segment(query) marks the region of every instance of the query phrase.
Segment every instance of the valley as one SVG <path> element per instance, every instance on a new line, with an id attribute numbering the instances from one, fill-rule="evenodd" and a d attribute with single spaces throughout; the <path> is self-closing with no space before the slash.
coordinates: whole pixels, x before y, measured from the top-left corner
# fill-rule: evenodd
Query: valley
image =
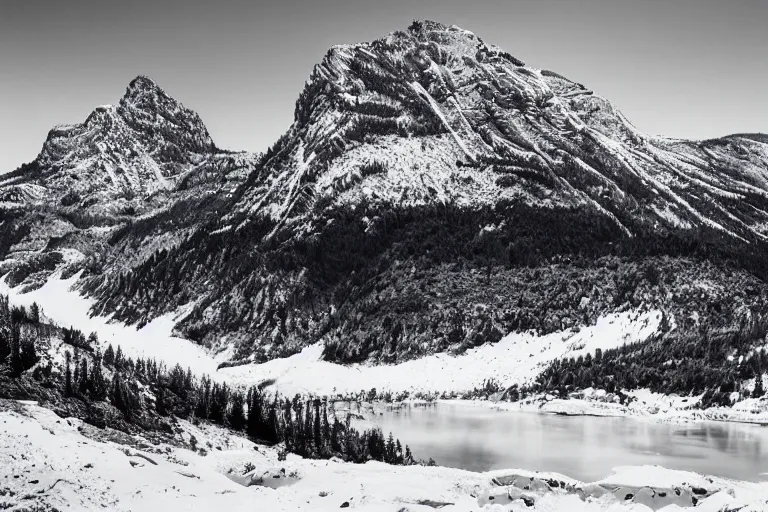
<path id="1" fill-rule="evenodd" d="M 768 143 L 762 134 L 737 134 L 697 142 L 642 134 L 609 100 L 553 71 L 535 68 L 459 26 L 419 21 L 371 42 L 333 46 L 313 69 L 296 102 L 293 123 L 263 155 L 219 148 L 200 118 L 145 75 L 132 80 L 116 104 L 97 107 L 82 123 L 53 127 L 35 160 L 0 175 L 0 463 L 0 508 L 13 510 L 210 510 L 214 509 L 319 510 L 346 508 L 387 511 L 460 510 L 765 510 L 768 505 L 761 426 L 768 424 Z"/>

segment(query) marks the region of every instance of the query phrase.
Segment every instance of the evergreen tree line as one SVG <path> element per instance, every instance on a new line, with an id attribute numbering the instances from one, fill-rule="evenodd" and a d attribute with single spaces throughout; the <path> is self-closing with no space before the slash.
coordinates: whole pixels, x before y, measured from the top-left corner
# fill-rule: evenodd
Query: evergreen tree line
<path id="1" fill-rule="evenodd" d="M 102 354 L 97 348 L 99 340 L 95 332 L 87 336 L 75 328 L 58 329 L 41 321 L 38 305 L 28 308 L 11 307 L 7 297 L 0 296 L 0 369 L 7 367 L 12 378 L 19 378 L 39 362 L 37 352 L 39 343 L 55 334 L 73 349 L 66 351 L 62 372 L 54 372 L 51 360 L 31 372 L 33 379 L 57 387 L 65 398 L 80 400 L 86 403 L 108 402 L 121 412 L 126 421 L 146 427 L 154 424 L 147 419 L 154 413 L 160 416 L 204 420 L 242 432 L 255 441 L 272 444 L 283 442 L 286 451 L 310 458 L 325 458 L 337 457 L 356 463 L 375 460 L 393 464 L 416 464 L 410 449 L 392 436 L 385 437 L 379 428 L 361 432 L 351 426 L 349 416 L 343 423 L 333 412 L 327 399 L 304 399 L 298 394 L 291 400 L 279 396 L 269 397 L 259 387 L 253 387 L 245 393 L 224 383 L 213 382 L 207 375 L 197 379 L 189 368 L 185 370 L 178 364 L 169 369 L 162 363 L 152 359 L 126 357 L 119 346 L 116 351 L 110 343 Z M 0 398 L 4 394 L 0 385 Z"/>
<path id="2" fill-rule="evenodd" d="M 392 464 L 416 464 L 410 449 L 390 434 L 386 439 L 379 428 L 360 432 L 351 426 L 349 417 L 342 423 L 335 414 L 329 420 L 329 401 L 316 398 L 307 400 L 297 395 L 291 400 L 277 396 L 269 397 L 256 386 L 245 392 L 232 388 L 225 383 L 213 382 L 207 375 L 197 379 L 189 369 L 185 370 L 178 364 L 169 370 L 163 364 L 151 359 L 135 359 L 125 357 L 119 347 L 116 352 L 110 344 L 101 357 L 97 353 L 89 369 L 87 356 L 73 363 L 68 352 L 65 364 L 64 381 L 65 395 L 109 402 L 122 412 L 129 421 L 143 410 L 153 409 L 158 415 L 201 419 L 242 432 L 255 441 L 270 444 L 284 442 L 286 451 L 310 458 L 326 459 L 335 456 L 358 464 L 372 459 Z M 136 383 L 151 389 L 155 397 L 154 404 L 139 392 Z M 103 366 L 112 372 L 111 384 L 105 377 Z"/>
<path id="3" fill-rule="evenodd" d="M 701 406 L 730 405 L 730 395 L 737 391 L 743 396 L 762 397 L 765 393 L 761 377 L 768 371 L 768 354 L 762 347 L 768 331 L 768 319 L 765 315 L 753 314 L 736 329 L 729 331 L 705 325 L 683 332 L 673 331 L 655 336 L 648 340 L 603 351 L 597 348 L 594 358 L 591 354 L 555 361 L 539 375 L 534 385 L 524 390 L 524 394 L 532 392 L 553 392 L 565 396 L 568 392 L 589 387 L 600 388 L 612 393 L 641 388 L 665 394 L 695 395 L 703 394 Z M 755 378 L 755 386 L 751 391 L 744 388 L 744 382 Z"/>

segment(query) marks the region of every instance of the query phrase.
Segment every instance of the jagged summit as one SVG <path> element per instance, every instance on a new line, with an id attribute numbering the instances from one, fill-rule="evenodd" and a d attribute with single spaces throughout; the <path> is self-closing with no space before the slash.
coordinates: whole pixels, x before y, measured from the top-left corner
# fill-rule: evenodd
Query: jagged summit
<path id="1" fill-rule="evenodd" d="M 144 136 L 145 142 L 153 143 L 152 137 L 162 136 L 160 143 L 172 143 L 186 150 L 201 153 L 215 151 L 215 146 L 202 121 L 196 113 L 186 108 L 170 96 L 150 78 L 140 75 L 130 83 L 118 106 L 118 112 L 129 124 L 132 128 Z"/>
<path id="2" fill-rule="evenodd" d="M 165 91 L 151 78 L 145 75 L 138 75 L 127 86 L 125 94 L 123 98 L 132 98 L 147 93 L 160 96 L 158 95 L 166 96 Z"/>
<path id="3" fill-rule="evenodd" d="M 333 47 L 314 69 L 296 105 L 294 125 L 275 148 L 258 183 L 246 191 L 237 212 L 267 214 L 284 225 L 307 220 L 306 211 L 312 202 L 340 206 L 366 201 L 381 204 L 428 204 L 436 200 L 476 206 L 511 200 L 531 205 L 589 205 L 631 237 L 634 230 L 656 225 L 663 228 L 706 225 L 741 240 L 767 237 L 765 209 L 755 203 L 758 213 L 733 204 L 736 211 L 719 214 L 736 195 L 764 188 L 759 171 L 768 161 L 767 152 L 749 139 L 723 139 L 700 142 L 668 140 L 649 136 L 637 130 L 611 103 L 587 88 L 556 73 L 526 66 L 522 61 L 461 28 L 431 21 L 416 21 L 405 31 L 397 31 L 369 43 Z M 741 171 L 711 173 L 731 158 L 730 152 L 743 143 L 740 160 Z M 375 161 L 382 172 L 369 173 L 365 166 Z"/>
<path id="4" fill-rule="evenodd" d="M 0 275 L 10 272 L 9 282 L 35 285 L 44 282 L 52 272 L 71 264 L 75 270 L 87 266 L 91 272 L 129 268 L 142 262 L 157 250 L 174 245 L 213 214 L 224 199 L 252 168 L 255 157 L 246 153 L 233 153 L 217 149 L 200 117 L 170 96 L 149 77 L 139 76 L 130 82 L 123 96 L 116 104 L 97 106 L 82 123 L 58 126 L 50 131 L 37 158 L 13 172 L 0 177 L 0 257 Z"/>
<path id="5" fill-rule="evenodd" d="M 176 180 L 185 174 L 187 170 L 211 157 L 217 150 L 204 124 L 198 115 L 171 97 L 151 79 L 145 76 L 139 76 L 130 82 L 124 95 L 117 104 L 96 107 L 81 124 L 58 126 L 51 130 L 38 157 L 25 168 L 35 172 L 18 172 L 4 178 L 4 187 L 0 189 L 0 199 L 7 201 L 55 201 L 65 196 L 82 199 L 91 196 L 89 203 L 104 206 L 96 197 L 107 200 L 151 193 L 155 191 L 172 189 Z"/>

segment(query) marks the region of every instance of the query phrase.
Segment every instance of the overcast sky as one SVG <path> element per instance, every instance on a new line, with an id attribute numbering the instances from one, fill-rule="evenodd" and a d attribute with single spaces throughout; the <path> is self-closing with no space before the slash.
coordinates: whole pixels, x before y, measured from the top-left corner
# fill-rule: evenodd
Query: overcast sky
<path id="1" fill-rule="evenodd" d="M 331 45 L 372 40 L 424 18 L 462 26 L 533 66 L 553 70 L 590 87 L 616 104 L 637 127 L 649 133 L 688 138 L 706 138 L 738 132 L 768 131 L 768 0 L 377 0 L 275 0 L 263 3 L 249 0 L 128 0 L 0 0 L 0 173 L 35 158 L 50 128 L 56 124 L 82 122 L 96 105 L 118 102 L 130 80 L 138 74 L 148 74 L 175 98 L 199 112 L 219 147 L 257 151 L 266 149 L 291 123 L 295 100 L 311 70 Z"/>

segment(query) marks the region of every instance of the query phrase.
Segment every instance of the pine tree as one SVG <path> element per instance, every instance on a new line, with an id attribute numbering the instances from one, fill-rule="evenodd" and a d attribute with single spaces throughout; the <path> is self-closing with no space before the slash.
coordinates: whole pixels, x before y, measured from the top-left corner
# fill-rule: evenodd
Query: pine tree
<path id="1" fill-rule="evenodd" d="M 22 367 L 21 350 L 21 341 L 20 328 L 17 323 L 11 323 L 11 342 L 10 365 L 11 369 L 14 374 L 19 374 L 23 371 Z"/>
<path id="2" fill-rule="evenodd" d="M 225 420 L 225 416 L 229 399 L 229 390 L 226 384 L 222 384 L 214 383 L 212 391 L 212 396 L 210 410 L 210 420 L 219 424 L 224 424 Z"/>
<path id="3" fill-rule="evenodd" d="M 312 406 L 310 401 L 307 401 L 304 412 L 305 413 L 304 420 L 303 429 L 302 429 L 304 436 L 304 446 L 305 454 L 312 454 L 313 438 L 313 423 Z"/>
<path id="4" fill-rule="evenodd" d="M 115 372 L 113 376 L 111 395 L 111 401 L 114 406 L 123 413 L 126 419 L 130 420 L 133 414 L 136 404 L 133 396 L 130 390 L 123 381 L 119 372 Z"/>
<path id="5" fill-rule="evenodd" d="M 124 359 L 124 355 L 122 350 L 120 346 L 118 346 L 118 348 L 115 354 L 114 359 L 114 365 L 116 369 L 121 369 L 123 368 L 125 363 Z"/>
<path id="6" fill-rule="evenodd" d="M 3 305 L 2 301 L 3 297 L 0 297 L 0 364 L 10 362 L 8 358 L 11 352 L 11 342 L 10 321 L 4 315 L 2 309 Z"/>
<path id="7" fill-rule="evenodd" d="M 267 435 L 266 440 L 269 442 L 275 442 L 279 441 L 280 437 L 279 412 L 278 413 L 280 406 L 278 394 L 276 394 L 269 408 L 268 418 L 266 424 Z"/>
<path id="8" fill-rule="evenodd" d="M 346 460 L 353 461 L 355 452 L 354 447 L 354 441 L 353 432 L 351 426 L 351 416 L 348 414 L 345 420 L 344 431 L 344 453 Z"/>
<path id="9" fill-rule="evenodd" d="M 71 365 L 71 355 L 68 350 L 65 354 L 65 387 L 64 392 L 65 396 L 72 396 L 73 392 L 72 380 Z"/>
<path id="10" fill-rule="evenodd" d="M 197 392 L 197 401 L 195 407 L 195 414 L 198 418 L 205 419 L 210 418 L 211 388 L 211 381 L 209 377 L 206 376 L 201 379 Z"/>
<path id="11" fill-rule="evenodd" d="M 156 394 L 155 407 L 157 413 L 162 416 L 167 416 L 170 414 L 170 410 L 168 402 L 167 393 L 164 387 L 160 386 L 157 390 Z"/>
<path id="12" fill-rule="evenodd" d="M 113 366 L 115 361 L 115 354 L 113 348 L 111 344 L 109 344 L 103 355 L 103 364 L 109 367 Z"/>
<path id="13" fill-rule="evenodd" d="M 396 454 L 396 447 L 394 441 L 393 435 L 390 431 L 387 441 L 386 446 L 385 458 L 385 462 L 392 464 L 395 462 Z"/>
<path id="14" fill-rule="evenodd" d="M 86 395 L 89 387 L 89 379 L 88 366 L 87 359 L 83 358 L 80 367 L 80 378 L 78 383 L 79 389 L 79 393 L 82 395 Z"/>
<path id="15" fill-rule="evenodd" d="M 386 449 L 383 435 L 380 429 L 375 429 L 369 432 L 368 441 L 368 451 L 372 459 L 379 461 L 385 461 Z"/>
<path id="16" fill-rule="evenodd" d="M 169 387 L 172 392 L 181 398 L 186 398 L 187 396 L 185 382 L 185 374 L 180 364 L 177 363 L 171 371 L 169 377 Z"/>
<path id="17" fill-rule="evenodd" d="M 294 448 L 297 453 L 301 454 L 305 453 L 306 445 L 303 430 L 304 419 L 303 410 L 303 402 L 297 393 L 292 402 L 292 405 L 294 413 L 294 420 L 293 424 L 294 428 Z"/>
<path id="18" fill-rule="evenodd" d="M 320 408 L 321 402 L 319 398 L 315 398 L 313 402 L 313 441 L 315 449 L 316 455 L 320 456 L 323 450 L 323 445 L 321 425 L 321 419 Z"/>
<path id="19" fill-rule="evenodd" d="M 336 417 L 335 415 L 333 424 L 331 430 L 331 449 L 333 454 L 337 456 L 341 454 L 342 450 L 342 445 L 343 427 L 337 415 Z"/>
<path id="20" fill-rule="evenodd" d="M 29 319 L 31 323 L 35 324 L 39 324 L 40 320 L 40 310 L 39 305 L 34 301 L 30 308 L 29 315 Z"/>
<path id="21" fill-rule="evenodd" d="M 92 398 L 98 401 L 104 401 L 107 397 L 107 384 L 103 372 L 100 358 L 97 354 L 90 376 L 90 381 L 89 386 Z"/>
<path id="22" fill-rule="evenodd" d="M 325 451 L 324 455 L 328 455 L 328 453 L 331 437 L 329 420 L 328 419 L 328 402 L 326 397 L 323 402 L 323 408 L 322 431 L 323 447 Z"/>
<path id="23" fill-rule="evenodd" d="M 75 350 L 74 359 L 74 372 L 72 380 L 72 389 L 75 394 L 79 391 L 80 377 L 80 360 L 77 356 L 77 352 Z"/>
<path id="24" fill-rule="evenodd" d="M 184 382 L 185 396 L 188 396 L 194 389 L 194 384 L 195 380 L 191 368 L 188 367 L 185 375 Z"/>
<path id="25" fill-rule="evenodd" d="M 34 339 L 28 339 L 22 343 L 21 350 L 20 358 L 21 366 L 21 371 L 25 371 L 31 368 L 38 362 L 38 358 L 35 347 Z"/>
<path id="26" fill-rule="evenodd" d="M 231 404 L 228 416 L 229 425 L 234 429 L 239 431 L 244 429 L 245 423 L 244 398 L 241 392 L 237 391 L 231 395 Z"/>
<path id="27" fill-rule="evenodd" d="M 253 439 L 259 439 L 261 426 L 262 404 L 262 397 L 260 392 L 256 387 L 251 387 L 248 392 L 247 399 L 247 406 L 246 431 L 248 436 Z"/>
<path id="28" fill-rule="evenodd" d="M 753 398 L 760 398 L 765 394 L 765 390 L 763 384 L 762 378 L 762 374 L 755 375 L 755 386 L 752 395 Z"/>
<path id="29" fill-rule="evenodd" d="M 296 436 L 292 413 L 292 405 L 290 400 L 285 399 L 283 406 L 283 438 L 287 451 L 295 451 L 296 447 Z"/>

